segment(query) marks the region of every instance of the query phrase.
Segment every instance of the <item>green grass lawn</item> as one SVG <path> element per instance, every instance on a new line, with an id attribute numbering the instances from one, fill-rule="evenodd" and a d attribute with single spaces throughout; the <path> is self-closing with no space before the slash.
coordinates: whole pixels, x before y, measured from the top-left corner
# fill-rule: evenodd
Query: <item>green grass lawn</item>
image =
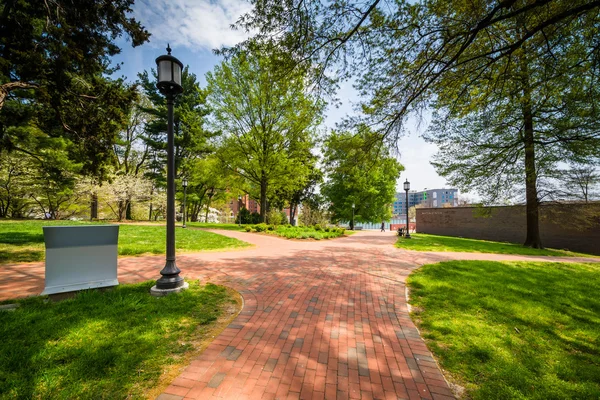
<path id="1" fill-rule="evenodd" d="M 442 368 L 448 371 L 455 381 L 466 388 L 468 399 L 600 399 L 600 264 L 463 261 L 454 261 L 424 266 L 408 277 L 414 318 L 431 350 L 439 359 Z"/>
<path id="2" fill-rule="evenodd" d="M 91 224 L 87 222 L 61 221 L 0 221 L 0 262 L 9 263 L 40 261 L 44 259 L 45 251 L 42 226 Z M 162 254 L 166 253 L 166 229 L 164 225 L 144 225 L 122 224 L 119 229 L 119 255 Z M 245 247 L 250 245 L 242 241 L 213 233 L 195 229 L 184 229 L 176 228 L 176 246 L 178 252 L 192 252 L 223 249 L 232 249 Z"/>
<path id="3" fill-rule="evenodd" d="M 12 312 L 0 311 L 0 398 L 7 399 L 53 398 L 70 399 L 107 399 L 146 398 L 149 390 L 164 388 L 179 368 L 186 364 L 202 342 L 211 337 L 239 311 L 240 306 L 231 293 L 223 287 L 212 285 L 201 286 L 196 282 L 190 282 L 190 288 L 180 294 L 157 298 L 148 294 L 154 281 L 133 285 L 121 285 L 110 291 L 102 292 L 93 290 L 81 292 L 74 298 L 56 303 L 44 301 L 43 297 L 20 300 L 21 307 Z"/>
<path id="4" fill-rule="evenodd" d="M 187 222 L 186 225 L 190 227 L 200 228 L 205 229 L 217 229 L 237 231 L 244 231 L 245 224 L 240 225 L 236 224 L 214 223 L 191 222 Z"/>
<path id="5" fill-rule="evenodd" d="M 548 256 L 572 256 L 595 257 L 590 255 L 572 252 L 566 250 L 548 249 L 536 249 L 512 243 L 490 241 L 424 234 L 420 234 L 416 233 L 411 235 L 411 239 L 406 239 L 400 236 L 396 243 L 396 247 L 409 250 L 424 251 L 453 252 L 469 252 L 486 253 L 509 254 L 525 255 Z"/>

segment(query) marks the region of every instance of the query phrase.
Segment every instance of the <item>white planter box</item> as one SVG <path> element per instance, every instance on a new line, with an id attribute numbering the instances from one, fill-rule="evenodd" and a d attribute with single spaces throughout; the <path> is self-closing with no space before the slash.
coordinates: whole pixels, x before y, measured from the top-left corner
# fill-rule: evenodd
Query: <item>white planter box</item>
<path id="1" fill-rule="evenodd" d="M 83 225 L 81 226 L 57 226 L 43 227 L 46 251 L 45 272 L 45 288 L 41 295 L 61 293 L 93 288 L 115 286 L 119 284 L 117 279 L 118 225 Z"/>

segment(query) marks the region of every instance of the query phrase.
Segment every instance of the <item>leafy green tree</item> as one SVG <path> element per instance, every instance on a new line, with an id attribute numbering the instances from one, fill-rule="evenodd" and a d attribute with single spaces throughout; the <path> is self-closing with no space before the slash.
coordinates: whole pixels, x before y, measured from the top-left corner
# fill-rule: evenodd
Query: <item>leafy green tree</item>
<path id="1" fill-rule="evenodd" d="M 200 213 L 203 209 L 205 213 L 204 220 L 207 221 L 210 208 L 214 201 L 225 200 L 227 190 L 230 185 L 228 177 L 223 170 L 219 161 L 215 156 L 195 159 L 189 162 L 187 174 L 188 181 L 187 196 L 187 203 L 188 214 L 191 220 L 195 222 L 199 220 Z M 178 195 L 182 198 L 183 194 L 179 191 Z"/>
<path id="2" fill-rule="evenodd" d="M 361 222 L 377 222 L 390 219 L 392 215 L 391 204 L 395 201 L 396 187 L 396 182 L 403 168 L 395 158 L 390 156 L 389 150 L 383 146 L 375 146 L 371 144 L 373 134 L 366 127 L 362 127 L 356 135 L 349 132 L 332 132 L 331 136 L 325 141 L 324 151 L 327 179 L 321 190 L 322 194 L 326 197 L 330 204 L 331 217 L 334 222 L 341 221 L 351 221 L 353 212 L 352 205 L 355 204 L 354 215 L 355 220 Z"/>
<path id="3" fill-rule="evenodd" d="M 527 234 L 525 245 L 541 248 L 538 223 L 539 205 L 539 178 L 555 168 L 557 160 L 589 163 L 599 149 L 600 131 L 597 126 L 598 94 L 598 70 L 597 42 L 600 1 L 578 0 L 520 0 L 467 2 L 460 0 L 403 1 L 391 2 L 375 0 L 360 5 L 339 0 L 330 2 L 293 0 L 283 2 L 256 0 L 254 10 L 240 19 L 239 26 L 259 33 L 236 50 L 258 44 L 294 55 L 293 65 L 312 63 L 317 83 L 330 83 L 340 77 L 355 76 L 364 101 L 361 105 L 362 115 L 347 119 L 349 127 L 365 121 L 385 138 L 392 141 L 402 134 L 408 114 L 432 105 L 437 111 L 437 122 L 430 138 L 443 148 L 434 165 L 453 183 L 464 189 L 475 189 L 493 199 L 499 192 L 517 189 L 524 191 L 527 204 Z"/>
<path id="4" fill-rule="evenodd" d="M 300 73 L 291 74 L 282 79 L 277 73 L 272 59 L 255 54 L 243 53 L 228 60 L 215 68 L 214 72 L 207 74 L 209 93 L 209 103 L 214 113 L 216 128 L 223 132 L 224 136 L 217 153 L 224 166 L 231 172 L 240 176 L 259 189 L 259 196 L 252 196 L 260 199 L 261 217 L 263 221 L 268 210 L 267 197 L 273 194 L 276 186 L 280 188 L 286 185 L 302 187 L 306 180 L 295 178 L 309 176 L 310 166 L 304 162 L 314 145 L 316 129 L 322 118 L 323 104 L 307 94 L 304 75 Z"/>
<path id="5" fill-rule="evenodd" d="M 18 156 L 15 154 L 2 154 L 0 158 L 0 218 L 10 217 L 15 218 L 24 217 L 31 202 L 29 188 L 31 181 L 29 173 L 32 167 L 30 160 L 22 155 Z"/>
<path id="6" fill-rule="evenodd" d="M 0 149 L 21 150 L 21 137 L 12 134 L 17 132 L 9 128 L 16 126 L 27 128 L 31 123 L 52 137 L 63 137 L 73 143 L 68 148 L 70 158 L 81 165 L 83 173 L 101 174 L 112 156 L 111 148 L 121 124 L 125 121 L 128 109 L 136 97 L 135 89 L 126 85 L 122 79 L 112 80 L 106 77 L 116 69 L 110 67 L 110 57 L 121 51 L 113 41 L 122 34 L 128 35 L 135 47 L 148 40 L 149 34 L 136 20 L 130 17 L 132 0 L 118 0 L 109 2 L 97 0 L 81 1 L 50 0 L 45 1 L 11 0 L 0 3 Z"/>

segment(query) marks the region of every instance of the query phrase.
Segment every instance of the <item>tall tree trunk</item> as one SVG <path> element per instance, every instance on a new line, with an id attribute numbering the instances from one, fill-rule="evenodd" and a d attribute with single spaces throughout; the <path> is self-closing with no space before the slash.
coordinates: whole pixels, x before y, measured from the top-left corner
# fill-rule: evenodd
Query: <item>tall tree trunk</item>
<path id="1" fill-rule="evenodd" d="M 97 220 L 98 218 L 98 197 L 96 192 L 95 191 L 92 195 L 91 204 L 91 210 L 90 219 L 93 220 Z"/>
<path id="2" fill-rule="evenodd" d="M 296 225 L 294 223 L 295 211 L 297 206 L 292 202 L 290 202 L 290 211 L 289 222 L 292 226 Z"/>
<path id="3" fill-rule="evenodd" d="M 123 218 L 125 214 L 126 205 L 125 201 L 121 200 L 118 203 L 118 209 L 117 207 L 118 217 L 118 221 L 122 221 Z"/>
<path id="4" fill-rule="evenodd" d="M 127 203 L 125 215 L 125 219 L 128 220 L 132 220 L 132 205 L 131 201 L 128 201 Z"/>
<path id="5" fill-rule="evenodd" d="M 261 181 L 260 188 L 260 208 L 261 208 L 260 212 L 261 222 L 266 222 L 267 202 L 267 183 L 266 179 L 263 178 Z"/>
<path id="6" fill-rule="evenodd" d="M 526 53 L 519 56 L 521 69 L 521 81 L 523 93 L 522 106 L 524 129 L 525 164 L 526 186 L 526 216 L 527 230 L 526 239 L 524 245 L 533 248 L 542 248 L 539 226 L 539 202 L 537 190 L 537 177 L 535 151 L 533 117 L 531 99 L 531 90 L 527 59 Z"/>
<path id="7" fill-rule="evenodd" d="M 148 220 L 151 221 L 152 219 L 153 208 L 153 204 L 151 200 L 149 208 L 149 216 Z M 154 192 L 154 187 L 153 183 L 151 187 L 150 198 L 152 199 Z"/>

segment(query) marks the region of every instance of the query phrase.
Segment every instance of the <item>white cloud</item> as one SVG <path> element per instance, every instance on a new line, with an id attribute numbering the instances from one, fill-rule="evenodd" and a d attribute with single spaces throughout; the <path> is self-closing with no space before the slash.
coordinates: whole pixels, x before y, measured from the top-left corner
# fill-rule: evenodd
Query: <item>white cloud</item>
<path id="1" fill-rule="evenodd" d="M 135 2 L 133 15 L 152 35 L 150 41 L 151 45 L 162 47 L 168 42 L 173 46 L 183 46 L 193 50 L 208 50 L 225 46 L 232 46 L 247 38 L 247 34 L 242 31 L 231 30 L 231 25 L 235 23 L 241 15 L 251 10 L 251 5 L 243 0 L 222 0 L 218 1 L 202 0 L 139 0 Z"/>

